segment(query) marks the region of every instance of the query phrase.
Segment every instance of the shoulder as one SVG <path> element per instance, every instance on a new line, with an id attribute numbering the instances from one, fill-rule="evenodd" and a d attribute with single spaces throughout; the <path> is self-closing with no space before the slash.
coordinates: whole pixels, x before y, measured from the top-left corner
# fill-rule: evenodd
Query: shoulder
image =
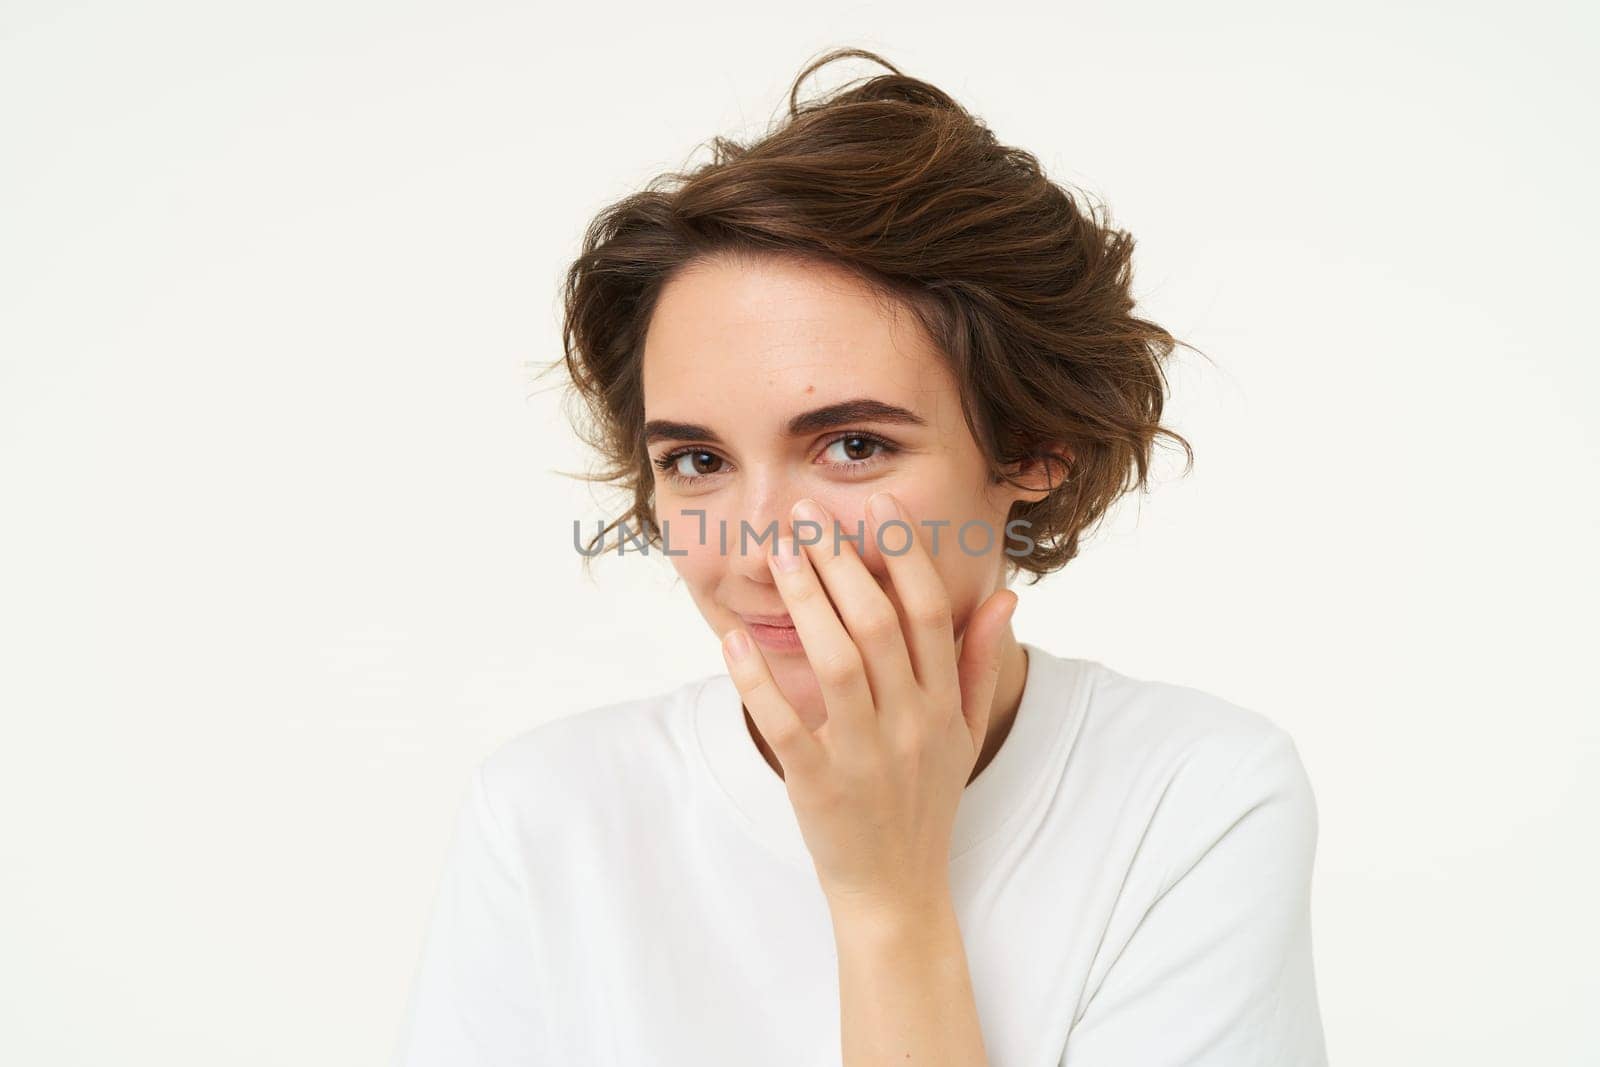
<path id="1" fill-rule="evenodd" d="M 1157 750 L 1223 754 L 1264 744 L 1271 738 L 1289 736 L 1273 719 L 1262 713 L 1205 690 L 1174 683 L 1133 677 L 1094 661 L 1083 661 L 1091 694 L 1086 713 L 1085 730 L 1106 742 L 1152 746 Z"/>
<path id="2" fill-rule="evenodd" d="M 496 820 L 507 826 L 556 825 L 598 817 L 628 803 L 652 803 L 663 793 L 681 787 L 689 764 L 693 709 L 701 688 L 714 676 L 706 676 L 651 695 L 591 707 L 554 718 L 512 736 L 480 761 L 475 775 L 483 800 Z"/>
<path id="3" fill-rule="evenodd" d="M 1310 949 L 1310 901 L 1317 833 L 1317 808 L 1295 743 L 1288 731 L 1266 714 L 1191 686 L 1137 679 L 1089 662 L 1083 680 L 1089 693 L 1063 782 L 1089 828 L 1096 874 L 1106 887 L 1107 908 L 1096 916 L 1095 953 L 1074 1018 L 1068 1048 L 1091 1060 L 1152 1034 L 1174 1062 L 1323 1062 Z"/>
<path id="4" fill-rule="evenodd" d="M 1089 693 L 1079 742 L 1105 757 L 1167 781 L 1183 780 L 1195 789 L 1219 789 L 1243 775 L 1301 777 L 1305 773 L 1294 739 L 1273 717 L 1205 690 L 1174 683 L 1135 678 L 1092 661 L 1083 662 Z"/>
<path id="5" fill-rule="evenodd" d="M 1078 775 L 1079 785 L 1134 823 L 1144 851 L 1160 850 L 1170 859 L 1169 876 L 1230 832 L 1274 834 L 1280 847 L 1309 857 L 1316 844 L 1318 821 L 1315 797 L 1299 749 L 1289 732 L 1266 714 L 1207 691 L 1180 684 L 1131 677 L 1093 661 L 1078 661 L 1087 693 L 1067 775 Z"/>

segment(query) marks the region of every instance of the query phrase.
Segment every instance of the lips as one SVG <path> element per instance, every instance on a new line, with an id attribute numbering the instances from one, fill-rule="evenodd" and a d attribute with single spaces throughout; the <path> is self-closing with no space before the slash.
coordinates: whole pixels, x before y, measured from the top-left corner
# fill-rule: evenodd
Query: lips
<path id="1" fill-rule="evenodd" d="M 741 614 L 740 618 L 748 624 L 776 627 L 793 627 L 792 617 L 787 614 L 771 615 L 749 614 Z"/>
<path id="2" fill-rule="evenodd" d="M 769 651 L 777 653 L 800 653 L 804 649 L 790 615 L 786 615 L 739 615 L 756 644 Z"/>

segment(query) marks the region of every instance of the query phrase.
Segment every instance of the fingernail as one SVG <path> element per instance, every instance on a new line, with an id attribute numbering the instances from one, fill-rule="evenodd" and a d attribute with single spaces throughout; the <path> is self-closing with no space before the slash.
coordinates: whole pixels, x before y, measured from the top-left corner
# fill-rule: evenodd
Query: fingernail
<path id="1" fill-rule="evenodd" d="M 775 541 L 772 562 L 778 569 L 787 572 L 797 570 L 800 566 L 800 561 L 798 555 L 800 549 L 795 540 L 791 539 L 786 541 Z"/>
<path id="2" fill-rule="evenodd" d="M 796 502 L 792 509 L 793 515 L 803 520 L 819 523 L 825 523 L 825 517 L 819 505 L 809 497 Z"/>
<path id="3" fill-rule="evenodd" d="M 899 518 L 899 511 L 892 495 L 887 492 L 878 492 L 869 497 L 867 504 L 869 513 L 875 521 L 880 524 Z"/>
<path id="4" fill-rule="evenodd" d="M 750 649 L 750 642 L 743 630 L 734 630 L 724 637 L 724 644 L 731 657 L 735 659 L 740 659 L 747 655 Z"/>

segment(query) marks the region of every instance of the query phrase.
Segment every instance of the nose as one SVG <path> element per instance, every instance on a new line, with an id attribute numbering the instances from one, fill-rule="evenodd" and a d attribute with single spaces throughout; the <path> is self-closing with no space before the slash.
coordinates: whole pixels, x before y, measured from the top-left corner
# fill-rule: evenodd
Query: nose
<path id="1" fill-rule="evenodd" d="M 773 584 L 767 559 L 775 551 L 775 538 L 792 536 L 791 511 L 794 503 L 805 494 L 785 479 L 758 476 L 747 483 L 746 492 L 728 522 L 726 551 L 729 569 L 734 573 L 759 583 Z"/>

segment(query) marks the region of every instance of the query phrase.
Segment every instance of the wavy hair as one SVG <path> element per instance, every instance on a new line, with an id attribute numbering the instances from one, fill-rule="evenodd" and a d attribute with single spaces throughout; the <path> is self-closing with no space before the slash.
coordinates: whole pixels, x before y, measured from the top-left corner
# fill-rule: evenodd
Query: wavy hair
<path id="1" fill-rule="evenodd" d="M 1020 460 L 1066 456 L 1046 498 L 1016 503 L 1008 520 L 1026 519 L 1035 549 L 1008 561 L 1035 581 L 1075 558 L 1081 539 L 1125 492 L 1147 488 L 1153 449 L 1163 436 L 1181 447 L 1191 470 L 1194 456 L 1186 439 L 1160 424 L 1167 388 L 1164 365 L 1178 342 L 1161 327 L 1136 315 L 1131 294 L 1133 237 L 1111 225 L 1108 212 L 1084 194 L 1048 180 L 1034 154 L 998 142 L 989 128 L 936 86 L 908 76 L 871 51 L 839 47 L 810 62 L 792 82 L 787 116 L 750 144 L 713 137 L 711 160 L 691 170 L 664 173 L 596 215 L 564 280 L 563 360 L 572 384 L 567 411 L 580 437 L 602 456 L 602 469 L 579 477 L 614 484 L 632 496 L 631 508 L 596 533 L 587 552 L 604 551 L 606 534 L 623 525 L 660 544 L 654 513 L 654 478 L 643 436 L 642 346 L 652 313 L 665 284 L 688 264 L 718 256 L 775 255 L 842 266 L 880 295 L 910 309 L 944 356 L 959 388 L 965 418 L 996 482 L 1010 480 Z M 802 103 L 799 88 L 819 67 L 849 56 L 869 60 L 889 70 Z"/>

